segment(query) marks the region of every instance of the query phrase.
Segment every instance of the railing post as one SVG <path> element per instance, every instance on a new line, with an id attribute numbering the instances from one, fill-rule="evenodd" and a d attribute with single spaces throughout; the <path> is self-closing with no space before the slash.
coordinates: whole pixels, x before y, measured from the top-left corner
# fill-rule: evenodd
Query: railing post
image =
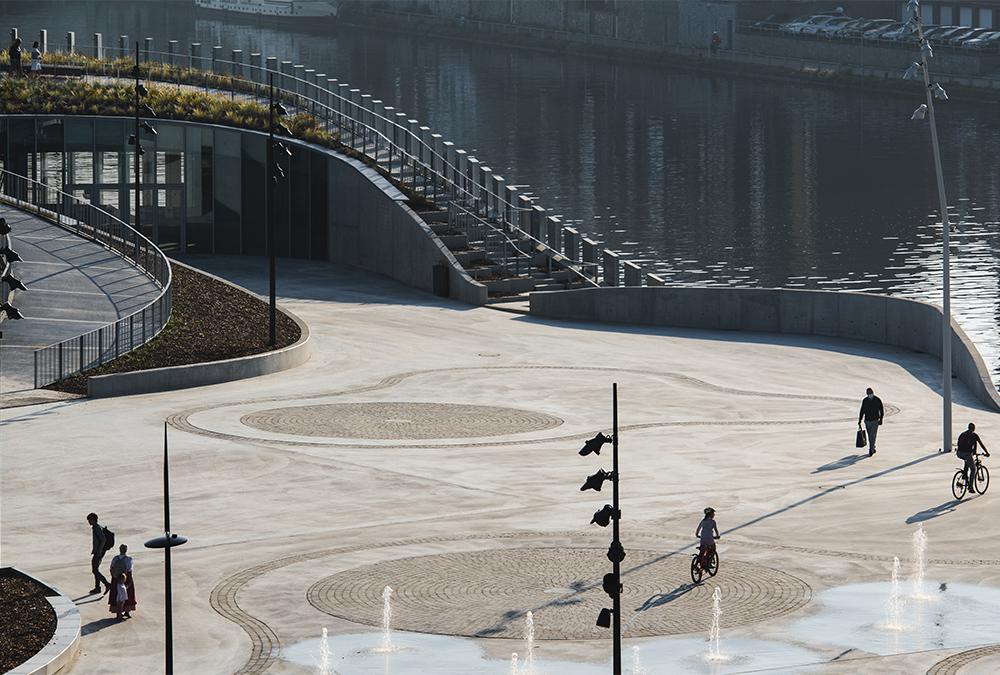
<path id="1" fill-rule="evenodd" d="M 561 235 L 562 231 L 561 219 L 557 216 L 548 216 L 546 219 L 547 233 L 547 243 L 549 247 L 557 252 L 561 249 Z"/>
<path id="2" fill-rule="evenodd" d="M 545 217 L 545 209 L 538 205 L 532 205 L 531 209 L 530 224 L 528 232 L 534 239 L 541 241 L 543 236 L 542 233 L 542 224 Z"/>
<path id="3" fill-rule="evenodd" d="M 263 82 L 261 69 L 262 63 L 262 54 L 258 52 L 251 52 L 249 56 L 250 78 L 252 82 L 259 83 Z"/>
<path id="4" fill-rule="evenodd" d="M 118 53 L 119 58 L 123 58 L 129 55 L 129 41 L 127 35 L 120 35 L 119 38 L 119 49 L 118 47 L 119 55 Z"/>
<path id="5" fill-rule="evenodd" d="M 624 286 L 642 286 L 642 270 L 637 264 L 631 261 L 625 261 L 622 266 L 624 271 Z"/>
<path id="6" fill-rule="evenodd" d="M 580 257 L 579 246 L 579 242 L 580 236 L 578 230 L 572 227 L 562 227 L 563 237 L 563 254 L 572 261 L 579 261 Z"/>
<path id="7" fill-rule="evenodd" d="M 103 38 L 102 33 L 96 32 L 93 35 L 93 54 L 96 59 L 103 60 L 104 54 Z"/>
<path id="8" fill-rule="evenodd" d="M 168 54 L 167 52 L 168 63 L 171 67 L 176 65 L 176 58 L 178 46 L 178 40 L 169 40 L 168 43 Z"/>
<path id="9" fill-rule="evenodd" d="M 143 41 L 143 61 L 148 63 L 150 59 L 150 53 L 153 47 L 153 37 L 145 37 Z"/>
<path id="10" fill-rule="evenodd" d="M 661 286 L 665 286 L 665 280 L 657 274 L 649 273 L 645 273 L 646 287 Z"/>
<path id="11" fill-rule="evenodd" d="M 68 31 L 66 34 L 66 52 L 69 54 L 76 54 L 76 37 L 74 31 Z"/>
<path id="12" fill-rule="evenodd" d="M 231 75 L 235 78 L 244 78 L 243 67 L 243 49 L 233 49 L 231 52 Z"/>
<path id="13" fill-rule="evenodd" d="M 39 47 L 42 53 L 48 53 L 48 33 L 47 29 L 39 29 Z"/>
<path id="14" fill-rule="evenodd" d="M 602 253 L 603 267 L 603 282 L 605 286 L 615 287 L 620 285 L 619 278 L 619 258 L 618 254 L 605 248 Z"/>

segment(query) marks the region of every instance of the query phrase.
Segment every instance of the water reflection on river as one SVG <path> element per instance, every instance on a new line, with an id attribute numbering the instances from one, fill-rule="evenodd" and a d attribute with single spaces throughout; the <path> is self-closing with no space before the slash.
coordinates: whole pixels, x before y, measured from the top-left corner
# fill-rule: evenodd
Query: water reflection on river
<path id="1" fill-rule="evenodd" d="M 362 88 L 420 120 L 474 154 L 513 184 L 527 185 L 539 203 L 675 283 L 866 290 L 940 302 L 940 228 L 934 215 L 936 200 L 926 123 L 910 121 L 911 111 L 923 98 L 918 84 L 910 97 L 754 79 L 733 79 L 672 72 L 657 68 L 355 28 L 304 30 L 270 26 L 252 18 L 239 25 L 157 3 L 73 2 L 6 2 L 5 19 L 29 35 L 46 26 L 55 40 L 69 29 L 84 37 L 102 29 L 108 42 L 118 34 L 153 36 L 160 49 L 168 39 L 243 49 L 243 54 L 258 51 L 303 63 Z M 939 115 L 948 192 L 954 209 L 953 308 L 962 327 L 973 337 L 1000 381 L 998 233 L 1000 229 L 1000 113 L 996 105 L 944 103 Z"/>

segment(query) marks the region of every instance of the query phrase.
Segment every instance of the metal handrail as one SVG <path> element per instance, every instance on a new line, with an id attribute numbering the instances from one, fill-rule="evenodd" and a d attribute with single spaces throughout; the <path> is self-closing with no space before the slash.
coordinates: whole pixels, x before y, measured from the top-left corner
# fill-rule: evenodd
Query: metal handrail
<path id="1" fill-rule="evenodd" d="M 140 49 L 143 66 L 152 63 L 174 69 L 165 73 L 149 68 L 143 76 L 148 80 L 180 86 L 190 86 L 229 95 L 234 100 L 237 95 L 262 102 L 267 100 L 265 86 L 271 73 L 275 76 L 275 88 L 278 99 L 323 121 L 327 130 L 336 129 L 343 144 L 375 163 L 384 173 L 436 205 L 457 201 L 474 210 L 482 217 L 500 222 L 526 236 L 530 236 L 519 226 L 521 214 L 533 210 L 513 203 L 484 183 L 475 180 L 412 130 L 390 118 L 316 82 L 261 65 L 197 55 L 189 55 Z M 131 66 L 123 60 L 131 51 L 105 47 L 105 59 L 98 59 L 99 68 L 94 68 L 91 59 L 80 59 L 85 75 L 121 78 L 131 77 Z M 582 267 L 582 262 L 539 241 L 548 251 Z M 478 164 L 478 158 L 468 157 Z"/>
<path id="2" fill-rule="evenodd" d="M 172 275 L 169 261 L 163 252 L 147 238 L 123 221 L 89 202 L 47 184 L 0 168 L 0 201 L 20 209 L 30 211 L 66 230 L 96 243 L 125 259 L 151 279 L 160 290 L 157 297 L 138 310 L 105 326 L 34 351 L 34 387 L 41 387 L 94 367 L 125 354 L 155 337 L 169 320 L 172 306 Z"/>

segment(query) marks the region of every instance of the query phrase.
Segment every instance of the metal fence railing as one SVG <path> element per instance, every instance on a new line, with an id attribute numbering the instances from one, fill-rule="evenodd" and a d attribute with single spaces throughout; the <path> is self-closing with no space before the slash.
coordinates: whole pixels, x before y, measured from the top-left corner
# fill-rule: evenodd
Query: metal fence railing
<path id="1" fill-rule="evenodd" d="M 444 209 L 453 201 L 511 234 L 534 238 L 549 256 L 568 266 L 582 267 L 581 251 L 569 251 L 561 243 L 560 221 L 535 203 L 535 198 L 521 194 L 520 187 L 511 185 L 484 164 L 407 115 L 344 82 L 287 61 L 252 53 L 249 61 L 221 58 L 218 47 L 205 56 L 193 44 L 189 53 L 163 52 L 140 47 L 140 74 L 142 79 L 183 88 L 194 88 L 235 99 L 267 103 L 269 79 L 273 78 L 276 98 L 293 112 L 304 112 L 314 117 L 322 129 L 332 134 L 344 148 L 380 172 L 425 206 Z M 82 68 L 84 77 L 130 81 L 134 48 L 102 48 L 95 58 L 80 58 L 76 61 Z M 608 280 L 608 285 L 618 285 L 618 280 Z M 554 231 L 557 237 L 545 236 Z"/>
<path id="2" fill-rule="evenodd" d="M 160 290 L 156 298 L 140 309 L 112 323 L 34 351 L 34 387 L 42 387 L 118 357 L 145 343 L 162 330 L 170 317 L 172 296 L 170 264 L 166 257 L 155 244 L 121 220 L 87 202 L 46 184 L 0 168 L 0 202 L 33 213 L 99 245 L 125 259 L 151 279 Z"/>

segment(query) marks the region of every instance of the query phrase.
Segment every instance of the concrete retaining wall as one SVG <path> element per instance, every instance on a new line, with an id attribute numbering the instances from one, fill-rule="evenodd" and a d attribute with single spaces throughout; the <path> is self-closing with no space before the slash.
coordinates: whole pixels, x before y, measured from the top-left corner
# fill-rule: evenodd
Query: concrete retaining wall
<path id="1" fill-rule="evenodd" d="M 433 293 L 433 270 L 435 265 L 442 264 L 449 267 L 449 297 L 472 305 L 485 305 L 488 295 L 487 288 L 469 276 L 447 248 L 417 213 L 405 203 L 405 196 L 374 169 L 355 159 L 327 151 L 332 159 L 328 173 L 329 187 L 329 261 L 354 266 L 392 278 L 404 284 Z"/>
<path id="2" fill-rule="evenodd" d="M 812 335 L 858 340 L 899 347 L 940 357 L 942 315 L 939 308 L 931 304 L 899 298 L 860 293 L 779 289 L 680 288 L 676 287 L 622 287 L 531 293 L 529 310 L 533 316 L 567 320 L 594 321 L 716 330 L 737 330 Z M 1000 397 L 981 356 L 972 342 L 958 326 L 954 326 L 952 336 L 953 373 L 988 407 L 1000 412 Z"/>
<path id="3" fill-rule="evenodd" d="M 301 334 L 297 342 L 280 350 L 226 360 L 88 377 L 88 397 L 97 398 L 150 393 L 216 384 L 280 372 L 303 364 L 310 358 L 312 345 L 308 326 L 294 314 L 279 307 L 280 311 L 292 318 L 300 328 Z M 235 285 L 212 275 L 207 275 L 231 286 Z M 171 262 L 176 265 L 184 265 L 176 261 Z"/>
<path id="4" fill-rule="evenodd" d="M 81 617 L 78 609 L 72 599 L 55 588 L 17 568 L 8 567 L 3 569 L 18 576 L 30 579 L 48 588 L 53 594 L 46 598 L 55 612 L 57 623 L 53 637 L 35 656 L 9 671 L 7 675 L 52 675 L 69 670 L 68 666 L 74 659 L 79 649 L 81 634 Z"/>

